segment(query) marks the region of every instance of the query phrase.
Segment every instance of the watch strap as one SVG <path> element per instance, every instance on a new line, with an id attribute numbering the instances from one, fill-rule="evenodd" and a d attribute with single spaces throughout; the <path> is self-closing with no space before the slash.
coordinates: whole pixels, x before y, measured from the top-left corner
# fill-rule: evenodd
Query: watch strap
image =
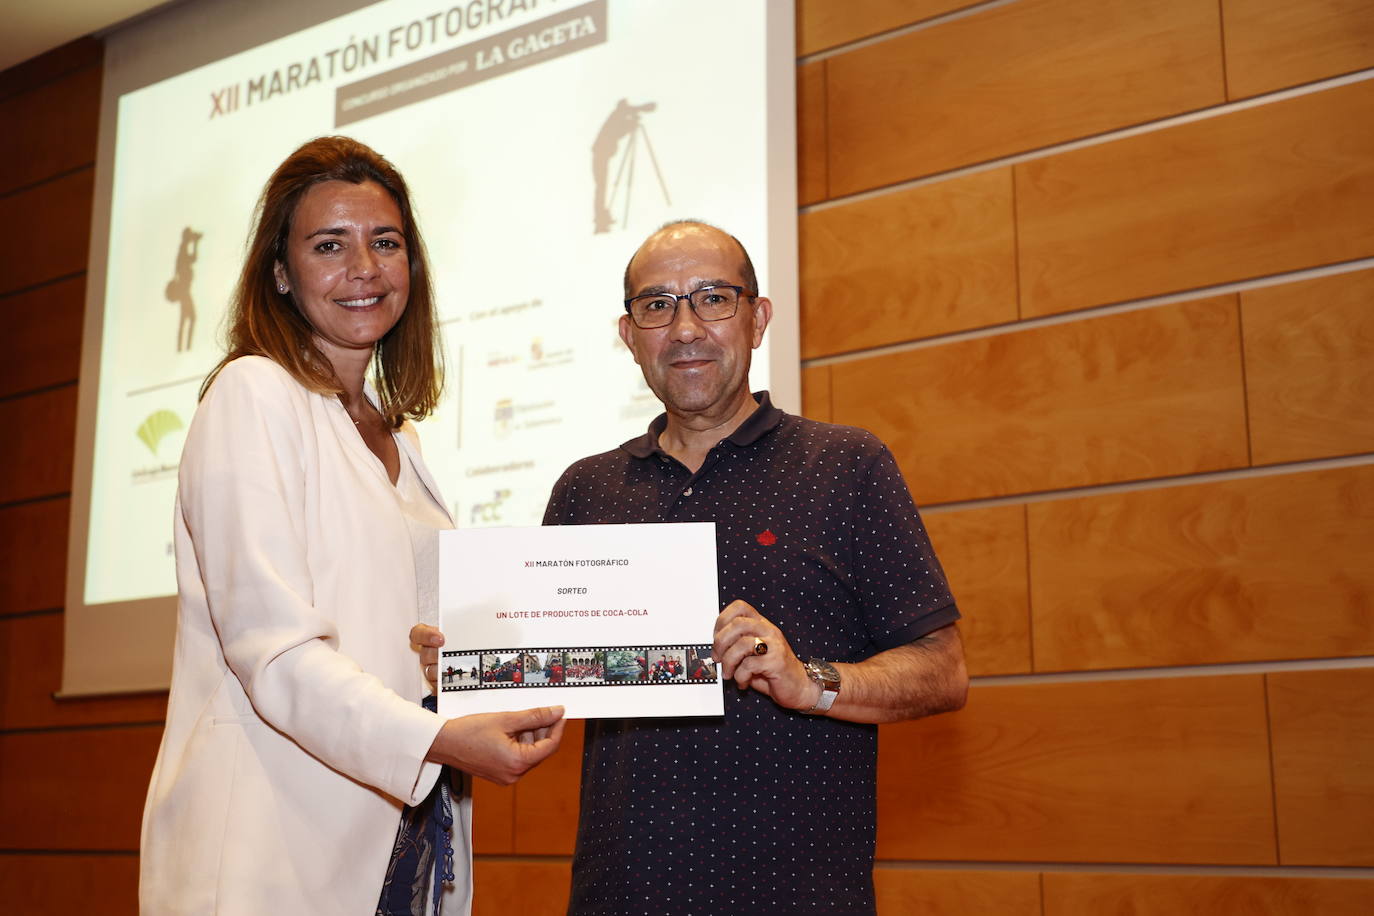
<path id="1" fill-rule="evenodd" d="M 840 688 L 840 678 L 838 672 L 831 663 L 820 659 L 811 658 L 804 665 L 808 677 L 821 687 L 821 692 L 814 706 L 805 713 L 810 714 L 824 713 L 830 710 L 839 694 Z"/>

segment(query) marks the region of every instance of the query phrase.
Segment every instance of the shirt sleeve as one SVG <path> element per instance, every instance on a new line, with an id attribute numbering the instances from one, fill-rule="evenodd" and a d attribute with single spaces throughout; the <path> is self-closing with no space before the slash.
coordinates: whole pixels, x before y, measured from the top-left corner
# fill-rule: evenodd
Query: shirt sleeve
<path id="1" fill-rule="evenodd" d="M 183 520 L 190 534 L 205 597 L 226 661 L 260 717 L 332 768 L 411 804 L 425 797 L 440 769 L 423 761 L 443 721 L 401 696 L 340 651 L 338 625 L 331 608 L 316 606 L 306 530 L 307 460 L 313 437 L 303 390 L 279 368 L 263 360 L 240 360 L 224 368 L 199 408 L 182 459 L 178 489 Z"/>
<path id="2" fill-rule="evenodd" d="M 882 445 L 860 478 L 854 523 L 853 558 L 854 580 L 870 635 L 882 650 L 909 643 L 959 619 L 960 615 L 915 504 L 892 454 Z"/>

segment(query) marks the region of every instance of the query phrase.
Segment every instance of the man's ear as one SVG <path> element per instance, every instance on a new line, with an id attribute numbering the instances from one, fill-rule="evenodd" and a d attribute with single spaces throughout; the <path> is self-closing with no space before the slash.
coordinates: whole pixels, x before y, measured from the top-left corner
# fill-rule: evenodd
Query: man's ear
<path id="1" fill-rule="evenodd" d="M 636 363 L 640 362 L 634 345 L 633 326 L 629 315 L 622 315 L 619 319 L 619 333 L 622 340 L 631 353 Z"/>
<path id="2" fill-rule="evenodd" d="M 765 331 L 771 319 L 771 301 L 766 297 L 757 297 L 753 303 L 754 327 L 752 347 L 757 348 L 761 345 Z"/>

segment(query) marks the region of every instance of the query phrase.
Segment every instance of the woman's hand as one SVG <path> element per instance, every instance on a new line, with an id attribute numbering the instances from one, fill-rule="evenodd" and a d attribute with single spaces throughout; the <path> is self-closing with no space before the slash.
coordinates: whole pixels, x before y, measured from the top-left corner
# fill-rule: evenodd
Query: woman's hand
<path id="1" fill-rule="evenodd" d="M 427 758 L 502 785 L 509 785 L 558 749 L 566 722 L 562 706 L 538 708 L 520 711 L 478 714 L 447 720 L 433 743 Z M 419 650 L 424 675 L 432 687 L 437 687 L 439 650 L 445 640 L 441 631 L 429 625 L 417 624 L 410 631 L 411 644 Z"/>
<path id="2" fill-rule="evenodd" d="M 435 738 L 427 758 L 502 785 L 510 785 L 558 749 L 566 722 L 563 706 L 516 711 L 476 714 L 448 720 Z"/>
<path id="3" fill-rule="evenodd" d="M 444 636 L 438 628 L 423 624 L 416 624 L 410 631 L 410 640 L 413 647 L 418 649 L 424 676 L 432 688 L 437 689 L 439 650 L 444 643 Z"/>

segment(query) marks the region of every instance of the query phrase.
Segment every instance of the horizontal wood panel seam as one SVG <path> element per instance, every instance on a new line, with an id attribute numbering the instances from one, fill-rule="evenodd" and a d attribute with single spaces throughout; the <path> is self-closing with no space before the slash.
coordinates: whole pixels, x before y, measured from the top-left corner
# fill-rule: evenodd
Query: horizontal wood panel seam
<path id="1" fill-rule="evenodd" d="M 110 731 L 135 728 L 156 727 L 165 727 L 165 720 L 146 720 L 125 722 L 46 726 L 36 726 L 12 728 L 0 728 L 0 735 L 10 735 L 69 732 Z"/>
<path id="2" fill-rule="evenodd" d="M 1081 863 L 1046 861 L 883 859 L 878 861 L 876 868 L 899 871 L 985 871 L 1112 875 L 1116 874 L 1233 877 L 1276 877 L 1350 879 L 1374 879 L 1374 868 L 1363 867 L 1242 865 L 1103 863 Z"/>
<path id="3" fill-rule="evenodd" d="M 829 48 L 796 57 L 799 64 L 805 64 L 837 56 L 917 32 L 943 25 L 956 20 L 970 17 L 1019 2 L 1021 0 L 988 0 L 990 1 L 941 14 L 867 36 Z"/>
<path id="4" fill-rule="evenodd" d="M 6 613 L 0 613 L 0 618 L 11 620 L 19 618 L 45 616 L 64 613 L 64 608 L 60 607 L 36 609 Z"/>
<path id="5" fill-rule="evenodd" d="M 6 502 L 0 502 L 0 511 L 20 506 L 57 500 L 69 499 L 71 495 L 70 491 L 57 492 Z"/>
<path id="6" fill-rule="evenodd" d="M 65 609 L 61 607 L 52 607 L 54 608 L 31 609 L 11 612 L 0 610 L 0 620 L 9 620 L 31 616 L 39 616 L 63 613 Z"/>
<path id="7" fill-rule="evenodd" d="M 8 190 L 0 193 L 0 201 L 12 196 L 34 190 L 48 184 L 94 168 L 94 160 L 64 170 L 47 175 L 41 179 Z"/>
<path id="8" fill-rule="evenodd" d="M 1358 879 L 1374 879 L 1374 868 L 1361 867 L 1309 866 L 1182 865 L 1123 863 L 1079 863 L 1048 861 L 882 859 L 876 863 L 876 869 L 896 871 L 982 871 L 1112 875 L 1116 874 L 1176 876 L 1329 878 L 1337 880 Z M 498 864 L 548 864 L 571 863 L 573 856 L 528 854 L 515 855 L 474 853 L 474 861 Z M 54 855 L 96 855 L 137 854 L 123 851 L 79 850 L 31 850 L 27 852 L 50 853 Z M 11 854 L 11 850 L 0 849 L 0 855 Z"/>
<path id="9" fill-rule="evenodd" d="M 1201 298 L 1238 293 L 1291 284 L 1374 268 L 1374 258 L 1366 257 L 1330 264 L 1267 275 L 1088 307 L 1067 312 L 1044 315 L 970 329 L 932 335 L 914 340 L 857 349 L 838 354 L 802 359 L 802 369 L 816 368 L 989 337 L 994 337 L 1095 318 L 1166 306 Z"/>
<path id="10" fill-rule="evenodd" d="M 1298 461 L 1135 480 L 1124 482 L 1028 492 L 1011 495 L 946 502 L 927 502 L 920 505 L 921 512 L 932 513 L 1059 500 L 1106 494 L 1122 493 L 1266 476 L 1367 465 L 1374 462 L 1374 451 L 1319 459 L 1306 459 Z"/>
<path id="11" fill-rule="evenodd" d="M 1209 676 L 1232 676 L 1325 670 L 1361 670 L 1374 667 L 1374 656 L 1353 655 L 1340 657 L 1182 665 L 1039 672 L 1032 673 L 997 675 L 975 675 L 970 677 L 970 685 L 992 687 L 1025 684 L 1067 683 L 1086 681 L 1091 682 Z"/>
<path id="12" fill-rule="evenodd" d="M 38 848 L 29 849 L 19 848 L 0 848 L 0 856 L 20 856 L 27 855 L 31 856 L 92 857 L 135 857 L 139 854 L 137 850 L 113 849 L 60 849 Z"/>
<path id="13" fill-rule="evenodd" d="M 26 397 L 43 394 L 58 390 L 75 386 L 80 382 L 77 378 L 65 381 L 15 392 L 0 396 L 0 403 L 16 400 Z"/>
<path id="14" fill-rule="evenodd" d="M 808 213 L 943 181 L 979 172 L 1051 157 L 1058 154 L 1108 143 L 1181 125 L 1210 119 L 1241 111 L 1351 84 L 1374 78 L 1374 67 L 1265 94 L 1183 113 L 1024 151 L 1011 155 L 977 162 L 828 199 L 799 207 L 799 213 Z"/>
<path id="15" fill-rule="evenodd" d="M 60 283 L 85 276 L 88 272 L 84 269 L 63 275 L 55 276 L 27 286 L 4 291 L 0 291 L 0 308 L 3 308 L 5 299 L 29 293 Z"/>

